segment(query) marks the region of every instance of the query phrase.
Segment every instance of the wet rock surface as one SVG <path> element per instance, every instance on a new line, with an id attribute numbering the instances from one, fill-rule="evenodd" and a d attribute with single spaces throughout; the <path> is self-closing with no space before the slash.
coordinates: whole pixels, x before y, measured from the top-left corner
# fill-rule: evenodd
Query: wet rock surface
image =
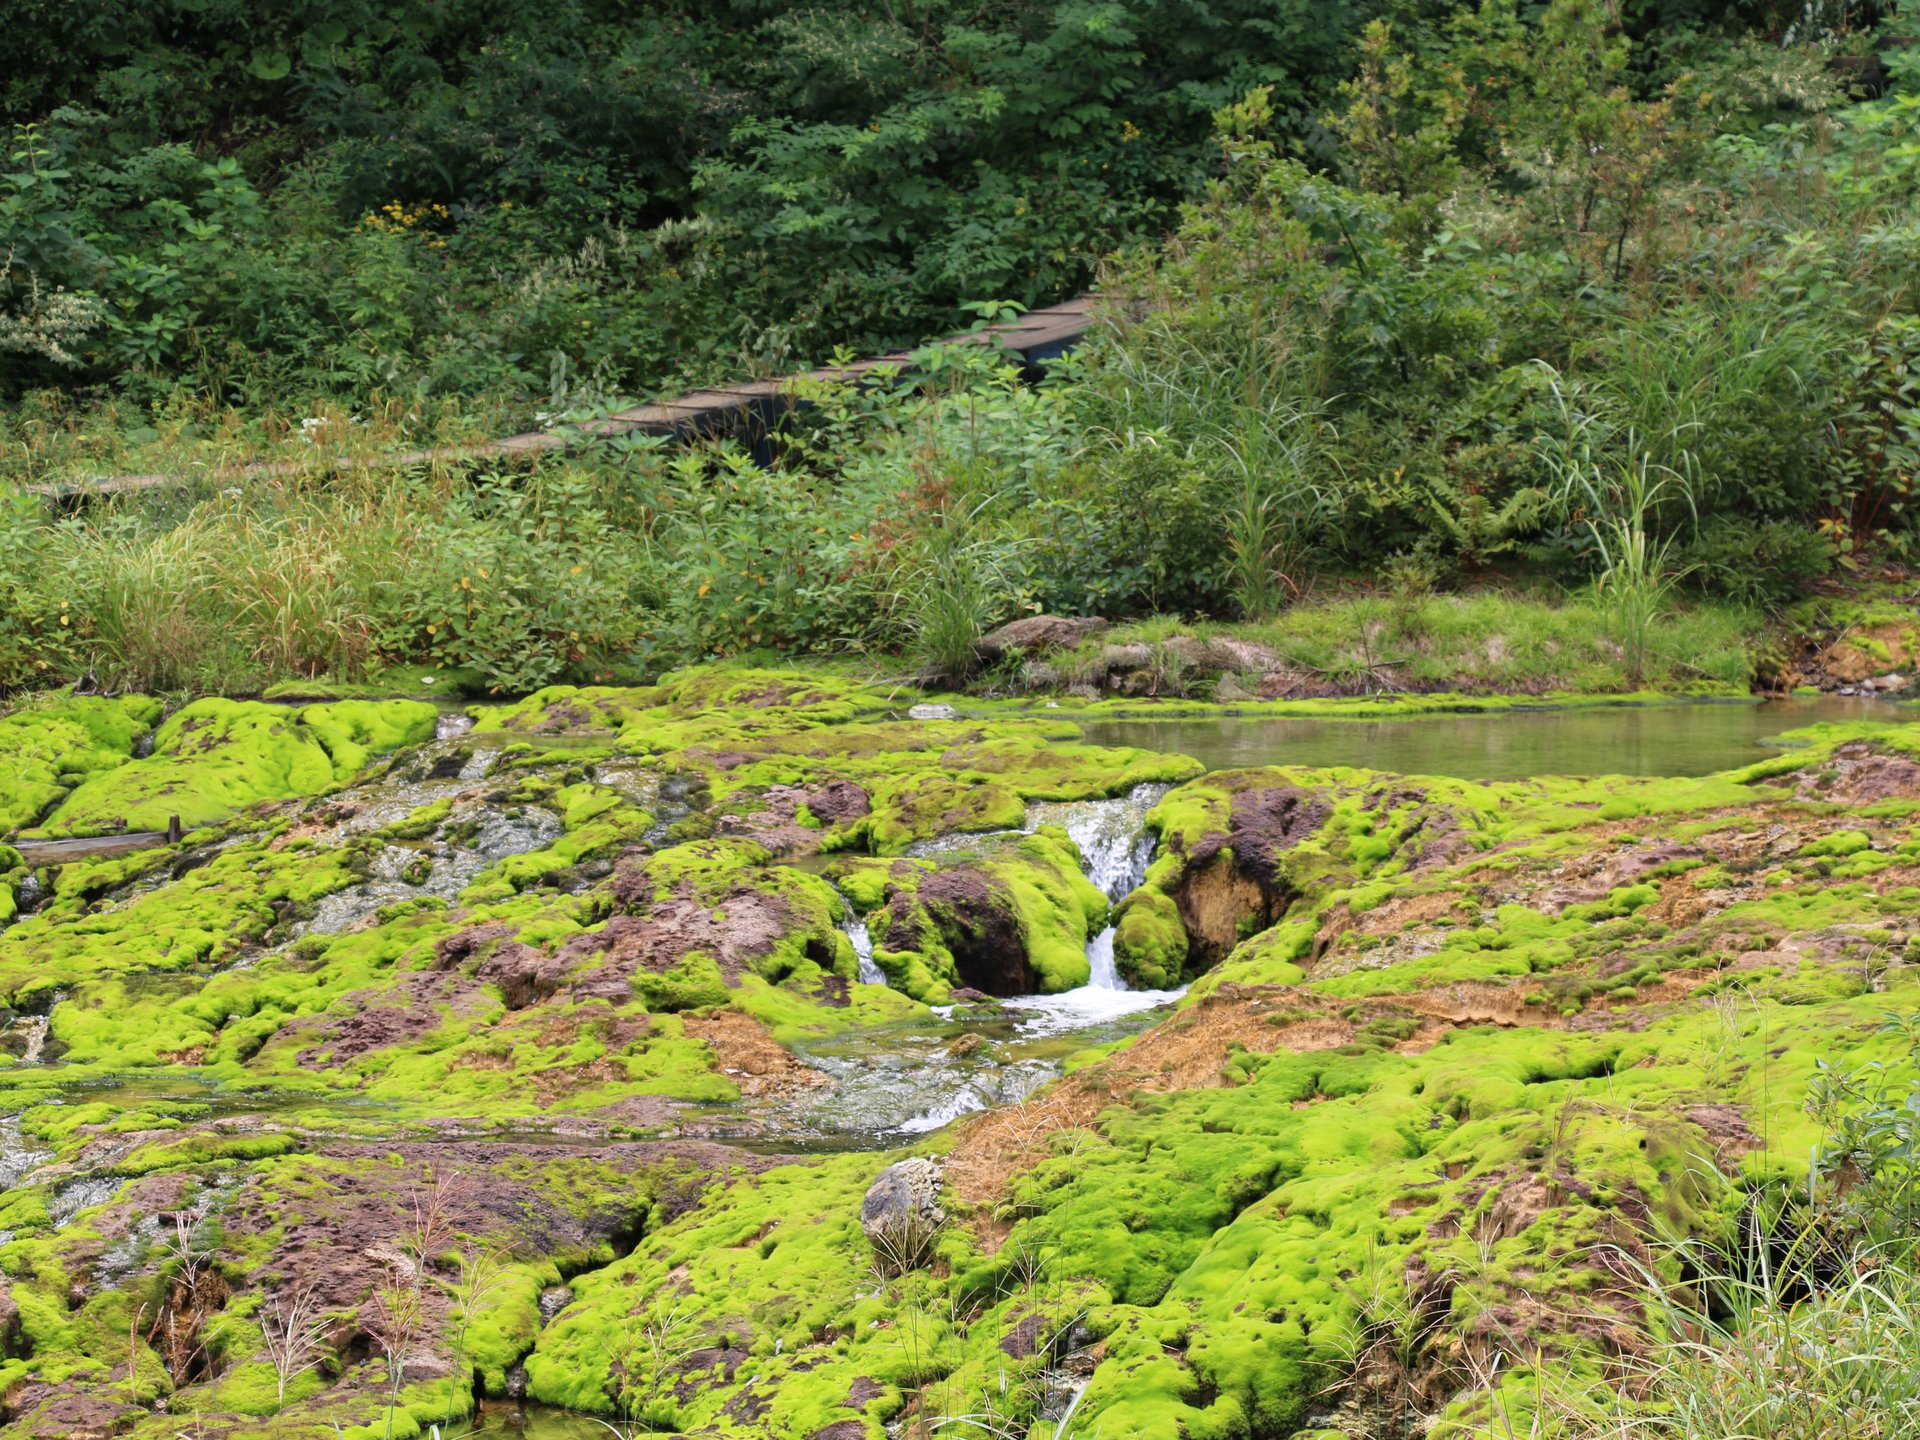
<path id="1" fill-rule="evenodd" d="M 1107 621 L 1094 617 L 1064 617 L 1043 614 L 1022 617 L 985 634 L 977 643 L 976 648 L 982 659 L 991 662 L 1010 656 L 1043 654 L 1047 651 L 1071 647 L 1107 628 Z"/>

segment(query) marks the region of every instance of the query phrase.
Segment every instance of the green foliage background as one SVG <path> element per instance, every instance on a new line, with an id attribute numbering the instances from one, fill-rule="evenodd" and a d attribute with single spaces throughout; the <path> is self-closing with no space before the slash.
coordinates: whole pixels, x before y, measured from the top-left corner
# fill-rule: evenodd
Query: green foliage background
<path id="1" fill-rule="evenodd" d="M 1033 304 L 1071 293 L 1115 244 L 1155 233 L 1206 167 L 1211 113 L 1253 85 L 1273 86 L 1301 148 L 1325 145 L 1316 114 L 1331 97 L 1367 8 L 1314 0 L 1023 0 L 990 7 L 948 0 L 796 6 L 764 0 L 626 5 L 479 0 L 381 5 L 345 0 L 263 6 L 231 0 L 168 0 L 126 7 L 17 0 L 10 29 L 34 36 L 34 63 L 13 69 L 0 92 L 0 119 L 13 127 L 0 204 L 13 311 L 27 309 L 27 287 L 98 297 L 101 314 L 59 357 L 24 347 L 0 355 L 0 389 L 104 381 L 147 399 L 178 386 L 255 406 L 314 395 L 441 394 L 566 398 L 826 353 L 834 344 L 893 347 L 953 322 L 960 302 L 990 295 Z"/>
<path id="2" fill-rule="evenodd" d="M 551 425 L 651 386 L 793 368 L 844 345 L 886 346 L 1098 282 L 1106 299 L 1098 335 L 1036 388 L 983 351 L 931 349 L 878 386 L 829 388 L 771 451 L 600 442 L 525 473 L 472 467 L 224 486 L 60 516 L 27 499 L 0 509 L 0 687 L 95 670 L 140 687 L 245 688 L 287 676 L 364 675 L 394 664 L 445 666 L 494 691 L 646 671 L 695 657 L 798 652 L 902 657 L 955 676 L 984 628 L 1030 610 L 1274 625 L 1319 593 L 1366 588 L 1415 616 L 1443 590 L 1590 591 L 1598 648 L 1524 684 L 1606 675 L 1619 687 L 1705 674 L 1669 612 L 1713 603 L 1749 625 L 1836 572 L 1914 556 L 1920 92 L 1903 14 L 1496 0 L 1469 7 L 1141 0 L 891 4 L 248 6 L 179 0 L 130 13 L 34 3 L 37 59 L 4 81 L 10 153 L 0 186 L 0 455 L 71 467 L 130 416 L 152 435 L 257 423 L 289 446 L 415 439 L 395 415 L 508 426 L 515 411 Z M 1848 83 L 1877 51 L 1892 72 L 1884 95 Z"/>

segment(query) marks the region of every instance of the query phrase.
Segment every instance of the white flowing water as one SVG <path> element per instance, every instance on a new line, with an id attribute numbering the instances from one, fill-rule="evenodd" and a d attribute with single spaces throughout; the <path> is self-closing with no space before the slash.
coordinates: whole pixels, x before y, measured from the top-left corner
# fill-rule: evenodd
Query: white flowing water
<path id="1" fill-rule="evenodd" d="M 1083 1043 L 1095 1043 L 1127 1033 L 1133 1026 L 1112 1024 L 1175 1001 L 1184 992 L 1127 990 L 1114 965 L 1114 930 L 1108 926 L 1087 941 L 1090 982 L 1066 993 L 1014 997 L 982 1013 L 966 1007 L 935 1007 L 936 1029 L 914 1023 L 807 1047 L 806 1061 L 836 1081 L 829 1097 L 810 1106 L 806 1123 L 830 1133 L 862 1133 L 893 1139 L 933 1132 L 970 1113 L 1021 1101 L 1058 1075 L 1062 1058 Z M 1031 805 L 1025 829 L 1051 824 L 1063 827 L 1079 847 L 1086 875 L 1111 902 L 1122 899 L 1142 882 L 1155 848 L 1143 820 L 1166 787 L 1142 785 L 1124 797 L 1090 802 Z M 849 907 L 843 927 L 861 960 L 861 980 L 884 984 L 865 922 Z"/>
<path id="2" fill-rule="evenodd" d="M 35 1065 L 41 1062 L 50 1025 L 50 1016 L 43 1015 L 27 1017 L 23 1026 L 25 1038 L 20 1063 L 24 1065 Z"/>
<path id="3" fill-rule="evenodd" d="M 887 985 L 887 978 L 873 958 L 874 947 L 866 918 L 857 912 L 850 897 L 836 885 L 835 890 L 845 908 L 845 916 L 839 927 L 848 937 L 856 954 L 858 965 L 857 980 L 864 984 Z"/>
<path id="4" fill-rule="evenodd" d="M 1124 796 L 1094 801 L 1032 804 L 1028 809 L 1025 827 L 1029 832 L 1049 823 L 1063 827 L 1079 849 L 1087 878 L 1115 904 L 1142 883 L 1153 856 L 1156 841 L 1145 825 L 1145 817 L 1170 787 L 1150 784 L 1137 787 Z"/>
<path id="5" fill-rule="evenodd" d="M 875 961 L 873 955 L 873 944 L 865 918 L 850 913 L 850 917 L 843 927 L 853 946 L 858 960 L 858 978 L 861 983 L 883 985 L 887 984 L 887 978 Z"/>
<path id="6" fill-rule="evenodd" d="M 1142 883 L 1155 851 L 1155 838 L 1145 827 L 1145 816 L 1170 787 L 1142 784 L 1123 797 L 1087 802 L 1033 804 L 1028 808 L 1027 830 L 1047 824 L 1061 825 L 1079 848 L 1086 877 L 1115 905 Z M 1090 976 L 1087 985 L 1060 994 L 1016 997 L 1005 1002 L 1008 1007 L 1026 1014 L 1025 1028 L 1032 1034 L 1062 1034 L 1178 1000 L 1185 990 L 1129 990 L 1120 979 L 1114 957 L 1114 929 L 1110 924 L 1086 943 Z"/>
<path id="7" fill-rule="evenodd" d="M 1058 1074 L 1057 1056 L 1033 1052 L 1027 1030 L 1002 1016 L 978 1019 L 979 1031 L 964 1023 L 911 1023 L 853 1034 L 804 1048 L 805 1062 L 834 1080 L 833 1090 L 809 1102 L 799 1123 L 818 1133 L 867 1136 L 897 1144 L 900 1137 L 931 1132 L 964 1115 L 996 1106 L 1019 1103 Z M 957 1048 L 954 1042 L 969 1033 L 981 1040 L 983 1031 L 993 1039 Z"/>

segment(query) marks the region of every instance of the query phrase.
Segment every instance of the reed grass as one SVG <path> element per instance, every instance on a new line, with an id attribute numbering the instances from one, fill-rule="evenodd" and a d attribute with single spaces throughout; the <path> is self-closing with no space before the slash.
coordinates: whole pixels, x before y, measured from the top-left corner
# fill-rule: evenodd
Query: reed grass
<path id="1" fill-rule="evenodd" d="M 1493 1399 L 1493 1419 L 1482 1433 L 1501 1440 L 1911 1440 L 1920 1434 L 1920 1281 L 1909 1256 L 1867 1251 L 1851 1253 L 1835 1281 L 1810 1293 L 1791 1266 L 1734 1263 L 1692 1251 L 1694 1272 L 1683 1282 L 1643 1270 L 1640 1295 L 1653 1342 L 1640 1354 L 1621 1358 L 1617 1374 L 1587 1389 L 1556 1376 L 1551 1360 L 1536 1356 L 1532 1404 L 1518 1399 L 1498 1374 L 1480 1377 Z"/>
<path id="2" fill-rule="evenodd" d="M 361 470 L 338 475 L 255 480 L 186 497 L 130 496 L 63 519 L 30 507 L 0 515 L 0 550 L 31 556 L 32 565 L 9 572 L 20 608 L 60 616 L 65 668 L 109 689 L 250 693 L 291 678 L 362 682 L 392 664 L 471 667 L 509 688 L 524 689 L 577 667 L 588 674 L 635 643 L 648 615 L 633 599 L 646 595 L 652 566 L 642 534 L 613 529 L 607 518 L 612 480 L 563 470 L 490 480 L 429 472 Z M 31 681 L 0 666 L 0 686 Z"/>
<path id="3" fill-rule="evenodd" d="M 245 481 L 249 467 L 266 467 L 278 473 L 357 466 L 397 452 L 424 449 L 450 451 L 527 428 L 532 420 L 521 410 L 488 400 L 401 400 L 380 395 L 358 406 L 320 397 L 296 410 L 243 411 L 213 396 L 182 393 L 148 408 L 119 398 L 97 401 L 51 390 L 34 392 L 0 411 L 0 481 L 25 486 L 129 475 L 161 474 L 230 485 Z"/>

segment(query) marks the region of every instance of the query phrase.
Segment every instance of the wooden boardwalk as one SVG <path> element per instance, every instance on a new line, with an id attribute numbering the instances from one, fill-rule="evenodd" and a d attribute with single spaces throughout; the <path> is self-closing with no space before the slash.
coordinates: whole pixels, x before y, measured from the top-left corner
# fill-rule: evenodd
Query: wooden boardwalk
<path id="1" fill-rule="evenodd" d="M 16 850 L 29 868 L 52 867 L 76 861 L 112 858 L 173 843 L 179 838 L 165 831 L 151 832 L 126 832 L 106 836 L 77 839 L 38 840 L 0 838 L 0 842 Z"/>
<path id="2" fill-rule="evenodd" d="M 26 486 L 26 492 L 60 500 L 162 489 L 204 480 L 226 481 L 336 469 L 381 468 L 493 458 L 531 457 L 576 446 L 580 432 L 600 436 L 642 434 L 689 440 L 737 436 L 762 441 L 798 406 L 809 383 L 856 381 L 884 368 L 906 368 L 913 352 L 902 351 L 841 366 L 818 369 L 780 379 L 699 390 L 667 401 L 633 407 L 567 430 L 530 432 L 465 446 L 407 451 L 375 456 L 256 463 L 194 474 L 162 473 L 66 480 Z M 1030 375 L 1037 377 L 1041 365 L 1073 348 L 1092 327 L 1094 296 L 1086 296 L 932 343 L 940 346 L 996 344 L 1017 356 Z"/>

